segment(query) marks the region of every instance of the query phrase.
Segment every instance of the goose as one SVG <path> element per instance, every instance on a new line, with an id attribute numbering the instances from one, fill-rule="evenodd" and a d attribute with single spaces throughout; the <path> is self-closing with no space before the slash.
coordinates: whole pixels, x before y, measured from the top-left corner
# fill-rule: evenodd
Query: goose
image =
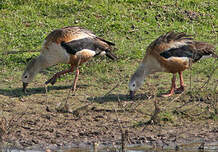
<path id="1" fill-rule="evenodd" d="M 162 35 L 151 43 L 146 50 L 146 54 L 135 72 L 131 77 L 129 82 L 130 98 L 132 99 L 135 93 L 142 85 L 145 78 L 150 74 L 157 72 L 165 72 L 173 74 L 171 88 L 168 93 L 161 95 L 164 97 L 168 97 L 172 95 L 176 92 L 180 93 L 184 91 L 184 86 L 185 88 L 182 72 L 190 67 L 192 63 L 195 63 L 201 59 L 207 57 L 211 57 L 218 58 L 214 51 L 215 51 L 215 47 L 211 44 L 205 42 L 201 42 L 193 40 L 192 36 L 182 32 L 178 33 L 172 31 Z M 180 83 L 180 87 L 176 89 L 176 73 L 180 74 L 179 75 Z"/>
<path id="2" fill-rule="evenodd" d="M 104 55 L 104 54 L 108 57 L 113 60 L 118 59 L 111 51 L 113 50 L 112 46 L 116 45 L 115 44 L 97 36 L 92 32 L 84 28 L 75 26 L 69 26 L 58 29 L 53 30 L 45 39 L 41 49 L 38 57 L 32 59 L 27 65 L 22 75 L 23 91 L 26 92 L 27 85 L 33 80 L 37 73 L 38 73 L 42 70 L 57 64 L 69 64 L 71 65 L 69 69 L 61 71 L 55 74 L 52 78 L 45 82 L 45 84 L 50 84 L 54 85 L 56 81 L 61 75 L 75 71 L 76 71 L 75 77 L 72 88 L 73 92 L 75 91 L 78 78 L 79 74 L 79 70 L 78 66 L 86 62 L 92 58 L 99 55 Z"/>

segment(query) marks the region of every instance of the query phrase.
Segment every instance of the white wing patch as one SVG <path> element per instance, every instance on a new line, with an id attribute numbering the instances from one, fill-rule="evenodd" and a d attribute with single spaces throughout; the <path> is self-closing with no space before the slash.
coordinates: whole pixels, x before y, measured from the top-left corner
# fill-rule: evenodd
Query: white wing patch
<path id="1" fill-rule="evenodd" d="M 90 56 L 90 57 L 95 55 L 97 53 L 95 51 L 87 49 L 83 49 L 83 50 L 77 52 L 75 55 L 83 57 L 81 56 Z"/>
<path id="2" fill-rule="evenodd" d="M 204 55 L 199 59 L 204 59 L 212 57 L 212 54 L 208 55 Z"/>
<path id="3" fill-rule="evenodd" d="M 184 62 L 189 62 L 189 58 L 187 57 L 171 57 L 166 60 L 178 60 L 178 59 L 183 61 Z"/>
<path id="4" fill-rule="evenodd" d="M 104 52 L 103 50 L 100 54 L 100 56 L 102 56 L 106 54 L 105 50 Z"/>

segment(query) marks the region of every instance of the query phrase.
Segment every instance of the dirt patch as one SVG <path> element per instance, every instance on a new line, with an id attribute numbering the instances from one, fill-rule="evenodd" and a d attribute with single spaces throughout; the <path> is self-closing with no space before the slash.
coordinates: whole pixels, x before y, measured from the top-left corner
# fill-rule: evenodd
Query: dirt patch
<path id="1" fill-rule="evenodd" d="M 170 78 L 168 74 L 155 74 L 148 77 L 144 86 L 137 92 L 134 100 L 129 99 L 127 86 L 129 77 L 121 78 L 110 83 L 106 83 L 114 77 L 109 75 L 107 81 L 96 79 L 92 77 L 81 74 L 80 80 L 78 84 L 78 88 L 75 96 L 71 96 L 70 91 L 72 80 L 58 81 L 56 85 L 48 87 L 47 94 L 42 84 L 45 80 L 42 74 L 39 81 L 34 82 L 29 86 L 27 95 L 22 94 L 22 89 L 18 83 L 9 88 L 0 88 L 0 111 L 1 115 L 0 124 L 0 128 L 1 142 L 8 146 L 14 146 L 18 148 L 34 147 L 37 145 L 44 150 L 47 146 L 59 147 L 63 147 L 67 145 L 84 143 L 90 145 L 96 142 L 105 145 L 121 145 L 123 141 L 126 144 L 148 144 L 154 147 L 162 147 L 167 146 L 176 147 L 190 142 L 197 141 L 204 143 L 218 141 L 218 120 L 217 85 L 217 80 L 213 78 L 205 85 L 208 79 L 204 77 L 192 77 L 192 84 L 186 87 L 186 91 L 181 94 L 177 94 L 169 98 L 165 98 L 159 97 L 160 94 L 167 91 L 170 87 Z M 185 80 L 187 85 L 189 80 L 188 75 Z M 3 86 L 10 86 L 5 81 Z M 125 135 L 125 139 L 121 138 Z M 162 82 L 156 81 L 158 79 Z"/>
<path id="2" fill-rule="evenodd" d="M 218 141 L 217 101 L 217 95 L 208 93 L 205 95 L 194 95 L 187 92 L 182 95 L 177 95 L 167 99 L 155 96 L 152 89 L 148 89 L 139 91 L 134 101 L 130 100 L 127 95 L 116 91 L 110 91 L 104 96 L 92 96 L 85 95 L 80 92 L 86 90 L 86 87 L 79 87 L 79 91 L 76 96 L 70 96 L 68 99 L 66 98 L 69 91 L 69 87 L 50 87 L 50 92 L 46 94 L 41 90 L 34 90 L 26 96 L 19 96 L 20 92 L 16 90 L 17 96 L 1 95 L 2 102 L 1 103 L 2 118 L 1 121 L 1 139 L 3 143 L 20 148 L 31 147 L 37 145 L 44 148 L 50 145 L 57 147 L 68 145 L 72 143 L 85 143 L 90 145 L 94 142 L 104 144 L 116 144 L 120 145 L 122 141 L 122 137 L 125 133 L 125 144 L 149 144 L 155 146 L 167 146 L 171 145 L 176 146 L 193 141 L 210 142 Z M 66 99 L 69 101 L 65 105 Z"/>

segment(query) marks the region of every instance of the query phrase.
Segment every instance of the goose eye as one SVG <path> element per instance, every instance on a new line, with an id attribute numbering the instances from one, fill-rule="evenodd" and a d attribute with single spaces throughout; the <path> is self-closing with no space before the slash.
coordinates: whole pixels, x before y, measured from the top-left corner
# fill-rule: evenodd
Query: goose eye
<path id="1" fill-rule="evenodd" d="M 137 85 L 133 84 L 133 88 L 134 87 Z"/>
<path id="2" fill-rule="evenodd" d="M 26 76 L 23 78 L 27 78 L 27 74 Z"/>

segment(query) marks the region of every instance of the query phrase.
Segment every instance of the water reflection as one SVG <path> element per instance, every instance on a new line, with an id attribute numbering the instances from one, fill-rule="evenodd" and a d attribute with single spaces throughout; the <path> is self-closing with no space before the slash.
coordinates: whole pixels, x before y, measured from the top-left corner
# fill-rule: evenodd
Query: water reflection
<path id="1" fill-rule="evenodd" d="M 156 148 L 154 149 L 153 147 L 146 145 L 131 145 L 127 147 L 126 146 L 125 152 L 217 152 L 218 150 L 218 141 L 216 142 L 214 142 L 205 144 L 204 149 L 199 149 L 199 145 L 200 147 L 201 143 L 196 143 L 181 145 L 177 148 L 179 149 L 175 149 L 175 147 Z M 57 148 L 42 150 L 32 150 L 28 149 L 24 150 L 14 149 L 0 149 L 0 151 L 5 152 L 122 152 L 121 147 L 111 146 L 100 146 L 102 145 L 96 146 L 84 146 L 84 145 L 80 147 L 69 148 L 57 149 Z"/>

